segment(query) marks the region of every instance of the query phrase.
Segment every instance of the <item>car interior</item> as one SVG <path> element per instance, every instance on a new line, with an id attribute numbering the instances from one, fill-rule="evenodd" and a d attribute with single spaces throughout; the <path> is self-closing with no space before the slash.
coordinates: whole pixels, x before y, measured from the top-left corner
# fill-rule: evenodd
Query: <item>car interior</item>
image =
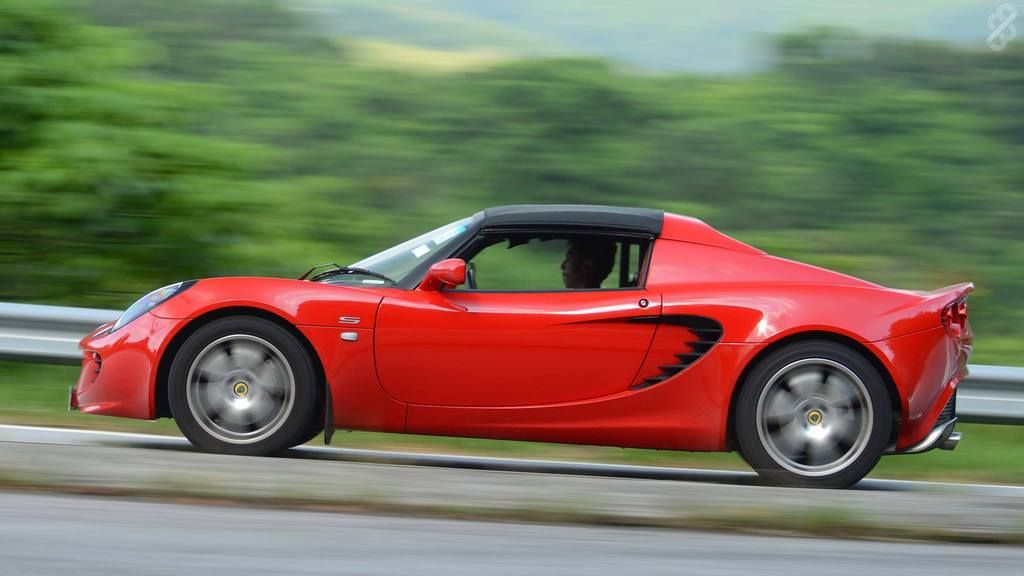
<path id="1" fill-rule="evenodd" d="M 615 247 L 614 265 L 606 278 L 601 282 L 600 289 L 632 289 L 640 286 L 651 243 L 651 238 L 611 234 L 552 232 L 502 232 L 482 234 L 457 256 L 467 261 L 467 282 L 457 290 L 500 291 L 554 291 L 567 290 L 562 276 L 562 264 L 573 241 L 611 241 Z"/>

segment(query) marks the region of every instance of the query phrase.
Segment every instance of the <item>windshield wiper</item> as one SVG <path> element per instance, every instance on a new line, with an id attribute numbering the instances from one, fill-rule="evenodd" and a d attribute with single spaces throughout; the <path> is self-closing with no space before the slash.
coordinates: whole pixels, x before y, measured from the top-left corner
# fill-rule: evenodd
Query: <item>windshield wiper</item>
<path id="1" fill-rule="evenodd" d="M 318 281 L 324 278 L 341 275 L 362 275 L 376 278 L 391 284 L 398 284 L 395 280 L 385 275 L 368 269 L 348 266 L 340 266 L 333 264 L 334 268 L 315 275 L 310 281 Z M 321 265 L 310 270 L 300 279 L 304 279 L 315 270 L 321 267 Z"/>
<path id="2" fill-rule="evenodd" d="M 314 266 L 308 270 L 302 275 L 297 280 L 304 280 L 310 276 L 315 270 L 326 267 L 333 267 L 334 269 L 338 269 L 343 268 L 335 263 L 328 263 Z"/>

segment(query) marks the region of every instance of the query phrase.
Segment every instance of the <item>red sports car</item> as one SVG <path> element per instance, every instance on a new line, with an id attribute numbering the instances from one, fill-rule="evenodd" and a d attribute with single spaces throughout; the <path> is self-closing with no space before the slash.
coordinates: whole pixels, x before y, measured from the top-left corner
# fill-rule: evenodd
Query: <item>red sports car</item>
<path id="1" fill-rule="evenodd" d="M 144 419 L 173 417 L 191 443 L 208 451 L 256 455 L 275 453 L 307 441 L 323 430 L 328 443 L 334 428 L 695 451 L 739 451 L 754 470 L 775 483 L 846 487 L 864 477 L 885 453 L 906 454 L 956 446 L 955 390 L 965 374 L 972 338 L 964 303 L 973 286 L 969 282 L 929 292 L 894 290 L 838 273 L 776 257 L 718 232 L 700 220 L 649 209 L 564 205 L 517 205 L 492 208 L 441 227 L 348 266 L 316 267 L 298 280 L 271 278 L 215 278 L 183 282 L 156 290 L 82 340 L 83 367 L 70 404 L 84 412 Z"/>

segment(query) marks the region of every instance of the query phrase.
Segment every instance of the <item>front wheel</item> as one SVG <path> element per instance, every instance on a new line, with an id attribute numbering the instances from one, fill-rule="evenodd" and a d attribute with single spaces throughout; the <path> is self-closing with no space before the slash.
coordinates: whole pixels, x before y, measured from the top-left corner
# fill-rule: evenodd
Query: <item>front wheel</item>
<path id="1" fill-rule="evenodd" d="M 888 444 L 893 422 L 891 401 L 881 376 L 869 361 L 848 347 L 830 341 L 807 341 L 786 346 L 770 354 L 757 365 L 744 383 L 737 400 L 735 419 L 738 443 L 742 455 L 761 476 L 774 483 L 818 487 L 846 487 L 858 482 L 874 468 Z"/>
<path id="2" fill-rule="evenodd" d="M 283 327 L 262 318 L 239 316 L 217 320 L 200 328 L 186 340 L 172 363 L 168 384 L 168 397 L 172 413 L 182 433 L 197 447 L 212 452 L 248 455 L 267 455 L 283 451 L 303 440 L 315 416 L 317 397 L 316 372 L 308 355 L 298 340 Z"/>

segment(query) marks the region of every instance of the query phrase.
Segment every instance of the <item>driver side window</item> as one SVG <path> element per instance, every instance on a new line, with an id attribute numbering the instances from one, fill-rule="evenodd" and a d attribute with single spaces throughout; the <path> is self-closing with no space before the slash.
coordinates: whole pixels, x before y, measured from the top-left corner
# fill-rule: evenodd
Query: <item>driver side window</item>
<path id="1" fill-rule="evenodd" d="M 634 288 L 638 284 L 650 239 L 625 238 L 604 234 L 572 234 L 504 233 L 484 235 L 464 256 L 470 269 L 467 284 L 459 288 L 465 290 L 515 292 Z"/>

